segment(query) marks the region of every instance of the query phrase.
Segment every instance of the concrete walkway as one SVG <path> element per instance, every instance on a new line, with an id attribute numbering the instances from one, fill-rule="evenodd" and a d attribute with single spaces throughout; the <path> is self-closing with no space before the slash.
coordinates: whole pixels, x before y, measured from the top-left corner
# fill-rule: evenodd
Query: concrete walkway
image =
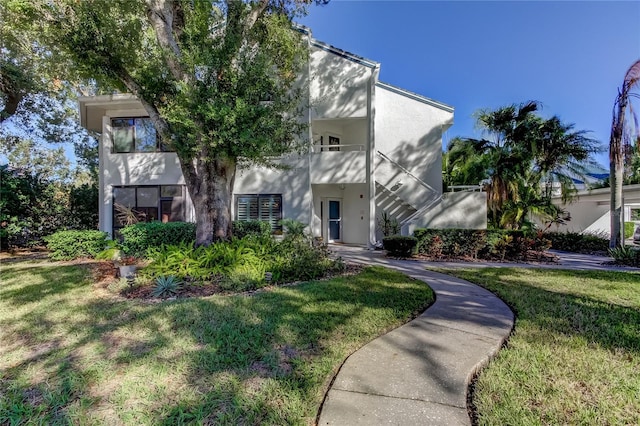
<path id="1" fill-rule="evenodd" d="M 467 409 L 467 396 L 468 384 L 477 370 L 496 354 L 512 330 L 515 317 L 507 305 L 490 292 L 464 280 L 425 270 L 426 266 L 453 267 L 486 267 L 491 266 L 559 268 L 579 270 L 588 269 L 629 270 L 638 272 L 638 268 L 619 268 L 601 264 L 608 259 L 582 255 L 559 253 L 560 263 L 548 265 L 445 262 L 431 262 L 387 259 L 382 251 L 367 251 L 361 247 L 333 246 L 331 250 L 348 261 L 389 267 L 428 283 L 436 294 L 436 302 L 416 319 L 372 341 L 351 355 L 340 369 L 327 395 L 319 416 L 318 425 L 459 425 L 471 424 Z"/>

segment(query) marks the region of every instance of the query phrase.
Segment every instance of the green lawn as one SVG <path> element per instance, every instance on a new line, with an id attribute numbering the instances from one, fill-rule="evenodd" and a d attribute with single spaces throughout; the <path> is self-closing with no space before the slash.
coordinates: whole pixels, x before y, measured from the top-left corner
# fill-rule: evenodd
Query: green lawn
<path id="1" fill-rule="evenodd" d="M 0 424 L 178 424 L 182 422 L 226 424 L 304 424 L 313 423 L 328 383 L 346 356 L 373 338 L 403 323 L 433 302 L 433 293 L 425 284 L 381 268 L 369 268 L 359 275 L 274 289 L 251 296 L 219 296 L 156 303 L 123 299 L 93 284 L 82 266 L 19 263 L 0 264 Z"/>
<path id="2" fill-rule="evenodd" d="M 584 272 L 548 270 L 488 268 L 450 271 L 442 271 L 481 285 L 496 294 L 508 304 L 516 314 L 515 330 L 507 345 L 480 375 L 474 390 L 473 402 L 477 409 L 478 423 L 484 425 L 590 424 L 605 425 L 640 424 L 640 274 L 617 272 Z"/>

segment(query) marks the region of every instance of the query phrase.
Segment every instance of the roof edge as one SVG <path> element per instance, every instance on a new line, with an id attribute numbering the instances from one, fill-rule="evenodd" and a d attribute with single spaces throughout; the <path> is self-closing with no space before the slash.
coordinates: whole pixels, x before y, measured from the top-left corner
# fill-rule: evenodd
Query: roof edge
<path id="1" fill-rule="evenodd" d="M 376 86 L 386 89 L 392 92 L 406 97 L 435 107 L 443 110 L 450 113 L 454 113 L 454 107 L 413 92 L 407 90 L 378 80 L 378 82 L 376 82 Z"/>

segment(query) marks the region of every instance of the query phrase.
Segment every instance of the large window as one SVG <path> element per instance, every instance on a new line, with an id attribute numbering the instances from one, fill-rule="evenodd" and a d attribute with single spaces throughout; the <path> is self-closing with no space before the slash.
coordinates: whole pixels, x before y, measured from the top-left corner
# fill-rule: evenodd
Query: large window
<path id="1" fill-rule="evenodd" d="M 282 229 L 280 222 L 282 218 L 282 198 L 281 194 L 240 194 L 236 196 L 235 219 L 240 221 L 257 220 L 269 222 L 273 231 L 281 231 Z"/>
<path id="2" fill-rule="evenodd" d="M 111 120 L 112 135 L 113 143 L 113 153 L 119 153 L 147 152 L 168 151 L 160 143 L 156 133 L 155 127 L 149 118 L 141 117 L 136 118 L 115 118 Z"/>
<path id="3" fill-rule="evenodd" d="M 113 235 L 117 236 L 120 229 L 130 224 L 140 222 L 149 222 L 157 220 L 164 222 L 184 221 L 185 215 L 185 190 L 184 185 L 163 185 L 161 186 L 125 186 L 113 188 Z"/>

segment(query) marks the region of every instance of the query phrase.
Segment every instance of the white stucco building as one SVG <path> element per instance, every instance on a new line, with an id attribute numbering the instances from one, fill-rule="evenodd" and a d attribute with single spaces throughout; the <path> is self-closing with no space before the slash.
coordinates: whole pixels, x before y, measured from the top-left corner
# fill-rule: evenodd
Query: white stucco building
<path id="1" fill-rule="evenodd" d="M 269 220 L 276 229 L 281 218 L 290 218 L 308 224 L 313 235 L 323 237 L 325 241 L 371 245 L 381 238 L 375 222 L 384 211 L 400 222 L 404 235 L 417 227 L 486 229 L 486 197 L 482 192 L 442 193 L 442 133 L 453 124 L 453 107 L 378 81 L 380 64 L 357 56 L 310 38 L 308 72 L 310 108 L 305 115 L 309 125 L 308 133 L 301 136 L 309 141 L 310 151 L 303 155 L 291 155 L 283 159 L 292 169 L 280 171 L 257 167 L 239 171 L 235 182 L 232 215 L 235 220 L 254 219 Z M 163 152 L 156 142 L 155 134 L 139 101 L 131 95 L 120 94 L 81 98 L 79 102 L 82 126 L 101 133 L 99 154 L 100 166 L 100 229 L 112 233 L 121 226 L 114 212 L 114 205 L 122 204 L 146 215 L 147 220 L 194 220 L 193 210 L 175 152 Z"/>

